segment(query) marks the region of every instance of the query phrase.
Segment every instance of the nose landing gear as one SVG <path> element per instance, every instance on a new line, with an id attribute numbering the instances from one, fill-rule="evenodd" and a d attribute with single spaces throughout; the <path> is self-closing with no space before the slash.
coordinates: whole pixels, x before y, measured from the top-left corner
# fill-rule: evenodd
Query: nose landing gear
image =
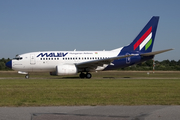
<path id="1" fill-rule="evenodd" d="M 29 74 L 26 74 L 25 77 L 27 79 L 29 79 Z"/>

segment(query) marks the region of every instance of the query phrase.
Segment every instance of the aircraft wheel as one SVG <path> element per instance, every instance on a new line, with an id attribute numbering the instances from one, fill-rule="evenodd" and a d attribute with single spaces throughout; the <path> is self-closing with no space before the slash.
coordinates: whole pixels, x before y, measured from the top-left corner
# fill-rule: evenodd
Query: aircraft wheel
<path id="1" fill-rule="evenodd" d="M 92 77 L 91 73 L 87 73 L 86 76 L 86 78 L 90 79 Z"/>
<path id="2" fill-rule="evenodd" d="M 80 73 L 79 77 L 81 78 L 85 78 L 85 74 L 84 73 Z"/>
<path id="3" fill-rule="evenodd" d="M 29 79 L 29 75 L 28 74 L 24 76 L 26 77 L 24 78 Z"/>

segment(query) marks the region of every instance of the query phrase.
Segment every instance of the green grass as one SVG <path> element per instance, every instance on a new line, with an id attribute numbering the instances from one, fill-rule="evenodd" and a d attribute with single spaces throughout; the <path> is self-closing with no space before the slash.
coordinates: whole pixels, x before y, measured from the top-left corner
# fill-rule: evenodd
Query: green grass
<path id="1" fill-rule="evenodd" d="M 111 72 L 107 72 L 93 73 L 94 78 L 90 79 L 80 79 L 76 76 L 50 76 L 45 73 L 32 73 L 30 79 L 24 79 L 24 76 L 13 72 L 6 72 L 0 74 L 0 106 L 55 106 L 62 105 L 66 106 L 79 105 L 133 105 L 180 105 L 180 77 L 179 72 L 159 72 L 152 74 L 151 72 L 148 76 L 146 73 L 148 72 L 130 72 L 115 71 Z"/>

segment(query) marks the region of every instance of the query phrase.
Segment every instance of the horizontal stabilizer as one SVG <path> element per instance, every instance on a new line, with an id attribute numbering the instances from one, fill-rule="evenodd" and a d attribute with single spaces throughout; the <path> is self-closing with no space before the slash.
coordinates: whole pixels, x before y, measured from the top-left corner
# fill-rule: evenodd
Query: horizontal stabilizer
<path id="1" fill-rule="evenodd" d="M 152 52 L 139 54 L 142 56 L 150 56 L 158 54 L 172 50 L 174 49 L 165 49 L 167 50 L 163 50 Z"/>

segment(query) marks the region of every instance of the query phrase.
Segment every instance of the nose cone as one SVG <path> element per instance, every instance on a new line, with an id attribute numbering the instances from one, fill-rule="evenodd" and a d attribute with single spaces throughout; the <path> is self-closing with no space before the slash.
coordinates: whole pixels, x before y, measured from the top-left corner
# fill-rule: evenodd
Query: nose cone
<path id="1" fill-rule="evenodd" d="M 12 68 L 12 60 L 8 62 L 6 64 L 7 67 Z"/>

